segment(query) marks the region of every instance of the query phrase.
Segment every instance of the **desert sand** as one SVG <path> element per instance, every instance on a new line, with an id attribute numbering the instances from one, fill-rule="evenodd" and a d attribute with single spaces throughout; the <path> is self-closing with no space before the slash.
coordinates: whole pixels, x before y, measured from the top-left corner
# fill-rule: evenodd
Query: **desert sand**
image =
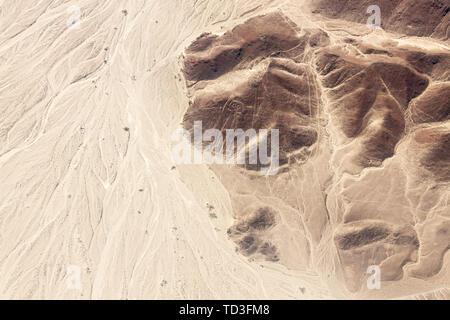
<path id="1" fill-rule="evenodd" d="M 382 28 L 370 29 L 366 26 L 368 2 L 360 1 L 348 14 L 324 1 L 276 0 L 137 0 L 21 1 L 3 0 L 0 7 L 0 299 L 450 299 L 450 165 L 449 70 L 450 62 L 448 1 L 430 9 L 421 24 L 409 1 L 379 1 L 382 10 L 391 12 Z M 173 133 L 179 128 L 191 129 L 195 119 L 214 129 L 280 127 L 281 163 L 279 174 L 263 178 L 254 168 L 234 165 L 178 164 L 173 161 Z M 367 267 L 372 264 L 381 268 L 381 288 L 374 290 L 366 287 Z"/>

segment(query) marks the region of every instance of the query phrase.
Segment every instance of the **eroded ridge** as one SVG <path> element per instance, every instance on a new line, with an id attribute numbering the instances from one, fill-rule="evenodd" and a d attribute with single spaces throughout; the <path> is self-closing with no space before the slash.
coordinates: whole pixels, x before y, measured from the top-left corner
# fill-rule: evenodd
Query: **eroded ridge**
<path id="1" fill-rule="evenodd" d="M 382 56 L 354 58 L 324 50 L 318 53 L 317 62 L 318 70 L 323 77 L 323 83 L 326 88 L 330 88 L 328 95 L 332 102 L 329 106 L 330 113 L 347 139 L 357 139 L 360 145 L 360 152 L 354 156 L 353 161 L 363 167 L 380 165 L 383 160 L 393 155 L 395 147 L 402 137 L 405 130 L 405 124 L 404 113 L 410 101 L 422 93 L 427 87 L 429 83 L 428 78 L 405 65 L 395 63 Z"/>
<path id="2" fill-rule="evenodd" d="M 184 73 L 191 88 L 192 102 L 184 118 L 184 127 L 192 130 L 195 121 L 202 121 L 204 131 L 210 128 L 220 129 L 225 134 L 226 129 L 278 129 L 280 133 L 280 165 L 303 161 L 309 156 L 318 138 L 317 119 L 320 108 L 320 96 L 314 72 L 310 65 L 303 63 L 305 48 L 329 42 L 324 32 L 310 30 L 302 32 L 287 18 L 278 13 L 253 18 L 221 36 L 203 34 L 187 48 L 184 63 Z M 253 166 L 247 164 L 247 169 L 259 169 L 259 165 Z"/>
<path id="3" fill-rule="evenodd" d="M 383 280 L 399 280 L 405 277 L 405 266 L 409 264 L 406 277 L 432 277 L 440 272 L 445 254 L 448 249 L 450 238 L 447 233 L 449 215 L 448 190 L 450 179 L 449 128 L 449 53 L 442 50 L 420 50 L 416 48 L 400 47 L 394 42 L 385 41 L 383 47 L 346 37 L 341 45 L 316 50 L 316 64 L 328 101 L 327 110 L 333 125 L 336 129 L 334 137 L 337 148 L 335 158 L 340 160 L 339 171 L 363 176 L 343 183 L 337 197 L 341 207 L 335 208 L 339 223 L 336 227 L 334 238 L 348 288 L 353 291 L 361 290 L 364 282 L 364 269 L 371 265 L 380 266 Z M 367 174 L 369 168 L 381 168 Z M 398 242 L 391 239 L 404 239 Z M 425 193 L 420 195 L 418 190 Z"/>
<path id="4" fill-rule="evenodd" d="M 322 107 L 320 84 L 311 61 L 313 48 L 328 45 L 329 41 L 327 34 L 320 30 L 303 30 L 279 12 L 253 18 L 220 36 L 209 34 L 203 34 L 186 49 L 183 69 L 189 90 L 191 103 L 184 117 L 184 127 L 192 132 L 196 121 L 201 121 L 203 132 L 212 128 L 220 130 L 225 137 L 227 129 L 257 130 L 264 129 L 279 129 L 279 173 L 286 172 L 293 166 L 305 163 L 315 152 L 323 130 Z M 286 246 L 280 242 L 279 234 L 288 227 L 282 222 L 283 218 L 291 208 L 273 208 L 267 205 L 261 197 L 257 196 L 251 203 L 240 202 L 235 198 L 236 224 L 229 229 L 228 234 L 235 241 L 238 251 L 251 258 L 261 258 L 272 261 L 280 261 L 281 257 L 287 257 Z M 251 165 L 247 161 L 241 174 L 250 175 L 261 168 L 261 164 Z M 251 220 L 271 220 L 270 224 L 260 228 L 255 227 Z M 308 256 L 307 242 L 304 238 L 300 246 Z M 256 184 L 264 183 L 259 174 L 253 178 Z M 266 197 L 269 193 L 263 190 L 262 197 Z M 268 139 L 269 149 L 272 141 Z M 252 142 L 246 140 L 247 146 Z"/>
<path id="5" fill-rule="evenodd" d="M 320 29 L 303 29 L 281 13 L 277 12 L 253 18 L 221 35 L 203 33 L 185 51 L 183 70 L 186 78 L 190 103 L 183 122 L 184 128 L 193 131 L 195 121 L 202 121 L 204 131 L 214 127 L 224 134 L 227 129 L 265 129 L 276 128 L 280 130 L 280 163 L 282 167 L 277 176 L 269 179 L 253 176 L 251 171 L 260 169 L 260 165 L 247 165 L 241 170 L 213 168 L 230 193 L 236 221 L 228 230 L 228 235 L 236 244 L 236 250 L 251 259 L 264 259 L 294 268 L 306 266 L 327 272 L 336 268 L 342 269 L 342 279 L 350 291 L 362 290 L 367 268 L 372 265 L 380 266 L 383 281 L 400 281 L 406 277 L 427 278 L 439 273 L 450 242 L 447 223 L 450 218 L 446 197 L 450 180 L 449 127 L 449 74 L 450 54 L 444 50 L 403 46 L 396 41 L 372 42 L 353 37 L 333 36 Z M 426 34 L 435 34 L 440 27 L 438 23 L 433 30 L 424 30 Z M 323 265 L 325 260 L 337 264 L 332 266 Z M 285 239 L 296 239 L 293 246 Z M 330 237 L 323 234 L 324 230 L 331 233 Z"/>
<path id="6" fill-rule="evenodd" d="M 392 281 L 400 279 L 403 274 L 402 268 L 408 261 L 416 261 L 417 253 L 419 246 L 419 241 L 415 230 L 410 226 L 405 226 L 389 224 L 382 221 L 365 220 L 343 224 L 336 230 L 335 239 L 336 246 L 340 252 L 340 256 L 347 282 L 350 289 L 356 291 L 364 280 L 364 276 L 368 265 L 379 265 L 381 270 L 382 280 Z"/>
<path id="7" fill-rule="evenodd" d="M 321 0 L 315 4 L 315 13 L 320 13 L 331 18 L 335 18 L 362 23 L 366 23 L 368 17 L 366 13 L 367 8 L 373 5 L 378 5 L 383 15 L 381 26 L 385 29 L 414 36 L 430 36 L 438 38 L 448 39 L 450 34 L 449 26 L 450 22 L 448 13 L 450 10 L 449 2 L 445 0 L 383 0 L 374 2 L 369 0 L 352 0 L 348 1 L 334 0 Z"/>

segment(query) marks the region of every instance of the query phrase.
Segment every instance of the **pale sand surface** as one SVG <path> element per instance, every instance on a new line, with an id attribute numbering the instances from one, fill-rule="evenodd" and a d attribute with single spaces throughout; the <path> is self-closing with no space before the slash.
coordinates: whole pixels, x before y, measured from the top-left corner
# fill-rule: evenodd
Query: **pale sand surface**
<path id="1" fill-rule="evenodd" d="M 346 290 L 336 274 L 331 229 L 323 229 L 331 245 L 319 248 L 311 263 L 299 263 L 293 258 L 283 264 L 265 261 L 252 261 L 237 252 L 226 231 L 233 223 L 233 209 L 226 178 L 220 178 L 224 168 L 211 169 L 204 165 L 179 165 L 174 168 L 171 158 L 171 135 L 180 125 L 189 102 L 185 82 L 181 73 L 181 57 L 185 48 L 203 32 L 222 33 L 251 17 L 280 9 L 298 25 L 339 30 L 329 34 L 332 40 L 341 34 L 339 22 L 315 21 L 301 1 L 239 0 L 195 0 L 33 1 L 4 0 L 0 5 L 0 298 L 7 299 L 231 299 L 412 298 L 449 298 L 449 254 L 445 258 L 440 274 L 430 279 L 407 278 L 400 282 L 384 283 L 386 291 L 356 295 Z M 72 265 L 81 267 L 81 290 L 67 289 L 67 267 Z M 70 15 L 66 10 L 71 5 L 78 5 L 82 11 L 81 29 L 68 29 L 66 24 Z M 442 42 L 429 40 L 411 41 L 402 37 L 404 44 L 439 50 L 446 47 Z M 375 43 L 381 39 L 375 32 L 364 36 Z M 211 219 L 206 203 L 213 205 L 217 218 Z M 338 171 L 340 158 L 338 153 L 333 160 Z M 356 179 L 372 179 L 369 172 Z M 308 193 L 309 184 L 298 187 Z"/>

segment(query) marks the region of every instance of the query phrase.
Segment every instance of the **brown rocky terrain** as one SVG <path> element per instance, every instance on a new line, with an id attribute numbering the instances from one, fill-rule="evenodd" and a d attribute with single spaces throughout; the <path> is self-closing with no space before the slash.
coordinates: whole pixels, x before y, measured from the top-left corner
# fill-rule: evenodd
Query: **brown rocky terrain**
<path id="1" fill-rule="evenodd" d="M 314 13 L 319 13 L 331 18 L 336 18 L 361 23 L 366 23 L 368 16 L 366 11 L 369 6 L 377 4 L 380 8 L 382 16 L 382 22 L 381 27 L 387 30 L 398 32 L 413 36 L 430 36 L 440 38 L 448 39 L 450 34 L 450 18 L 448 14 L 450 10 L 450 2 L 447 0 L 382 0 L 378 1 L 362 0 L 321 0 L 316 3 Z"/>
<path id="2" fill-rule="evenodd" d="M 186 49 L 183 68 L 189 91 L 190 105 L 184 117 L 184 127 L 192 132 L 194 121 L 203 121 L 203 131 L 216 127 L 225 134 L 226 129 L 261 129 L 276 128 L 280 130 L 280 162 L 283 169 L 275 177 L 259 176 L 252 173 L 260 167 L 245 166 L 240 168 L 212 166 L 231 195 L 236 222 L 227 232 L 239 252 L 253 260 L 267 259 L 293 268 L 313 265 L 324 272 L 330 268 L 314 258 L 326 246 L 336 246 L 327 253 L 329 262 L 336 259 L 336 266 L 347 288 L 354 292 L 362 290 L 367 266 L 380 265 L 383 281 L 400 281 L 411 277 L 431 277 L 441 270 L 443 258 L 450 242 L 448 193 L 450 180 L 449 73 L 450 53 L 444 50 L 411 48 L 394 41 L 381 43 L 350 37 L 332 41 L 329 33 L 317 28 L 302 28 L 281 13 L 271 13 L 253 18 L 221 35 L 203 34 Z M 429 7 L 427 19 L 434 19 L 432 25 L 423 23 L 406 14 L 405 19 L 413 22 L 413 26 L 394 17 L 405 11 L 406 1 L 390 1 L 382 4 L 382 11 L 393 11 L 382 27 L 410 34 L 439 36 L 439 32 L 448 21 L 444 2 L 419 1 L 414 5 Z M 319 4 L 315 12 L 332 17 L 357 21 L 364 16 L 364 1 L 338 1 L 333 7 L 328 2 Z M 303 186 L 305 178 L 309 178 L 308 169 L 323 177 L 318 180 L 320 188 L 314 197 L 326 206 L 320 208 L 305 204 L 310 201 Z M 299 249 L 292 251 L 285 237 L 298 241 Z M 326 229 L 333 234 L 333 240 L 323 234 Z M 426 208 L 432 208 L 434 213 L 429 217 Z M 419 189 L 426 193 L 421 198 Z"/>

